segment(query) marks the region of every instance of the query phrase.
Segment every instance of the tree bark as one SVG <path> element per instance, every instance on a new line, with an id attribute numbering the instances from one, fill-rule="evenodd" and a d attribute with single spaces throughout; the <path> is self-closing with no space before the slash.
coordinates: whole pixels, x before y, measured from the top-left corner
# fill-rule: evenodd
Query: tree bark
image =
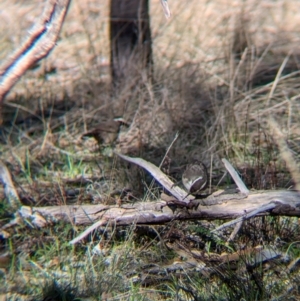
<path id="1" fill-rule="evenodd" d="M 150 79 L 152 72 L 152 54 L 149 9 L 149 5 L 148 0 L 111 0 L 110 15 L 110 31 L 111 53 L 111 70 L 112 82 L 114 91 L 120 92 L 125 87 L 136 85 L 137 79 L 145 78 Z"/>

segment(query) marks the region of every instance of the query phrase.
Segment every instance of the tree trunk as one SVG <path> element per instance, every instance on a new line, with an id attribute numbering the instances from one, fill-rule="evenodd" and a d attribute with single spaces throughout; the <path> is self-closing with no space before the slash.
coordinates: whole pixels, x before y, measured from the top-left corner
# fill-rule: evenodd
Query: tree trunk
<path id="1" fill-rule="evenodd" d="M 148 0 L 111 0 L 110 21 L 111 60 L 111 71 L 113 88 L 117 93 L 123 90 L 121 89 L 133 87 L 142 80 L 147 80 L 151 78 L 152 68 L 152 57 L 151 36 L 149 14 L 149 5 Z"/>

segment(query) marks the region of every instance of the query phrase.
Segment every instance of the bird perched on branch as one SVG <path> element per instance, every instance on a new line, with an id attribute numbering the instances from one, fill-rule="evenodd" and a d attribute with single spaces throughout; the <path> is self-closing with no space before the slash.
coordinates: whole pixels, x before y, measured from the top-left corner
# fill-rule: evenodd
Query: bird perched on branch
<path id="1" fill-rule="evenodd" d="M 82 138 L 87 137 L 92 137 L 97 141 L 99 145 L 110 145 L 114 143 L 118 137 L 118 135 L 120 131 L 121 125 L 128 125 L 123 118 L 115 118 L 115 119 L 100 123 L 93 129 L 87 132 L 82 135 Z"/>
<path id="2" fill-rule="evenodd" d="M 206 166 L 201 162 L 197 161 L 193 163 L 188 165 L 187 166 L 182 176 L 182 182 L 186 189 L 188 190 L 189 194 L 196 195 L 207 187 L 208 183 L 208 174 Z"/>

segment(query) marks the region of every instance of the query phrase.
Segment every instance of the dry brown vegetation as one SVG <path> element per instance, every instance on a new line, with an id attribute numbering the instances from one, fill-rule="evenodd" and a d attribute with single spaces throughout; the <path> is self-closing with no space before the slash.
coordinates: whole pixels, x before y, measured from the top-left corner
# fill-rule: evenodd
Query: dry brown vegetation
<path id="1" fill-rule="evenodd" d="M 81 140 L 82 134 L 101 121 L 120 115 L 129 122 L 129 128 L 123 127 L 115 146 L 117 150 L 130 155 L 137 155 L 159 165 L 177 130 L 179 136 L 162 168 L 173 178 L 178 179 L 185 165 L 197 158 L 204 162 L 212 172 L 213 189 L 217 189 L 217 184 L 224 171 L 220 158 L 226 157 L 239 169 L 248 187 L 258 189 L 291 188 L 299 178 L 296 171 L 291 178 L 287 157 L 278 143 L 282 134 L 297 165 L 300 151 L 300 80 L 300 9 L 298 0 L 257 1 L 199 0 L 184 1 L 168 0 L 173 17 L 167 22 L 158 0 L 151 1 L 151 24 L 152 28 L 155 78 L 153 84 L 146 82 L 137 90 L 129 89 L 115 99 L 111 99 L 109 68 L 108 15 L 109 1 L 88 0 L 72 2 L 57 46 L 49 56 L 26 74 L 6 97 L 4 121 L 0 134 L 0 148 L 2 157 L 11 171 L 23 204 L 32 206 L 92 203 L 114 203 L 159 197 L 160 187 L 151 183 L 151 178 L 141 170 L 110 156 L 111 148 L 101 149 L 93 139 Z M 205 222 L 175 222 L 163 226 L 101 229 L 79 246 L 72 247 L 67 243 L 81 231 L 71 224 L 60 224 L 40 231 L 25 223 L 10 230 L 9 238 L 0 238 L 0 279 L 0 300 L 73 300 L 77 297 L 86 300 L 297 300 L 299 296 L 297 259 L 299 255 L 299 227 L 297 218 L 262 218 L 258 217 L 246 222 L 233 243 L 226 244 L 230 231 L 223 233 L 223 237 L 216 237 L 210 233 L 216 224 Z M 4 60 L 21 42 L 43 7 L 42 1 L 7 1 L 0 2 L 0 60 Z M 248 256 L 258 244 L 287 255 L 258 267 L 248 264 Z M 250 251 L 227 270 L 221 253 L 233 254 L 240 250 Z M 193 263 L 191 267 L 173 271 L 169 266 L 176 261 Z M 3 200 L 1 209 L 1 226 L 10 219 Z M 203 275 L 196 268 L 205 263 L 211 270 Z M 279 133 L 270 126 L 270 117 L 278 123 Z M 119 194 L 125 188 L 132 191 L 126 198 Z M 125 104 L 125 111 L 119 112 L 120 102 Z"/>

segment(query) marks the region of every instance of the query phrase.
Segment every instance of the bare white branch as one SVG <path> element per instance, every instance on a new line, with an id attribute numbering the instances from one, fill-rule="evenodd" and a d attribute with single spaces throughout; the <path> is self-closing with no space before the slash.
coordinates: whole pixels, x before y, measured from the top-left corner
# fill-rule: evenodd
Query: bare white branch
<path id="1" fill-rule="evenodd" d="M 249 190 L 248 189 L 244 183 L 241 179 L 236 171 L 227 159 L 223 158 L 222 161 L 236 184 L 238 187 L 241 193 L 245 194 L 249 194 Z"/>
<path id="2" fill-rule="evenodd" d="M 5 96 L 19 79 L 30 67 L 43 58 L 46 57 L 56 44 L 65 16 L 69 6 L 70 0 L 48 0 L 42 16 L 33 27 L 28 37 L 24 43 L 0 68 L 0 105 L 2 104 Z"/>
<path id="3" fill-rule="evenodd" d="M 3 183 L 5 196 L 8 201 L 10 208 L 15 210 L 21 207 L 21 203 L 17 192 L 15 188 L 9 171 L 7 167 L 4 162 L 0 159 L 0 182 Z"/>

